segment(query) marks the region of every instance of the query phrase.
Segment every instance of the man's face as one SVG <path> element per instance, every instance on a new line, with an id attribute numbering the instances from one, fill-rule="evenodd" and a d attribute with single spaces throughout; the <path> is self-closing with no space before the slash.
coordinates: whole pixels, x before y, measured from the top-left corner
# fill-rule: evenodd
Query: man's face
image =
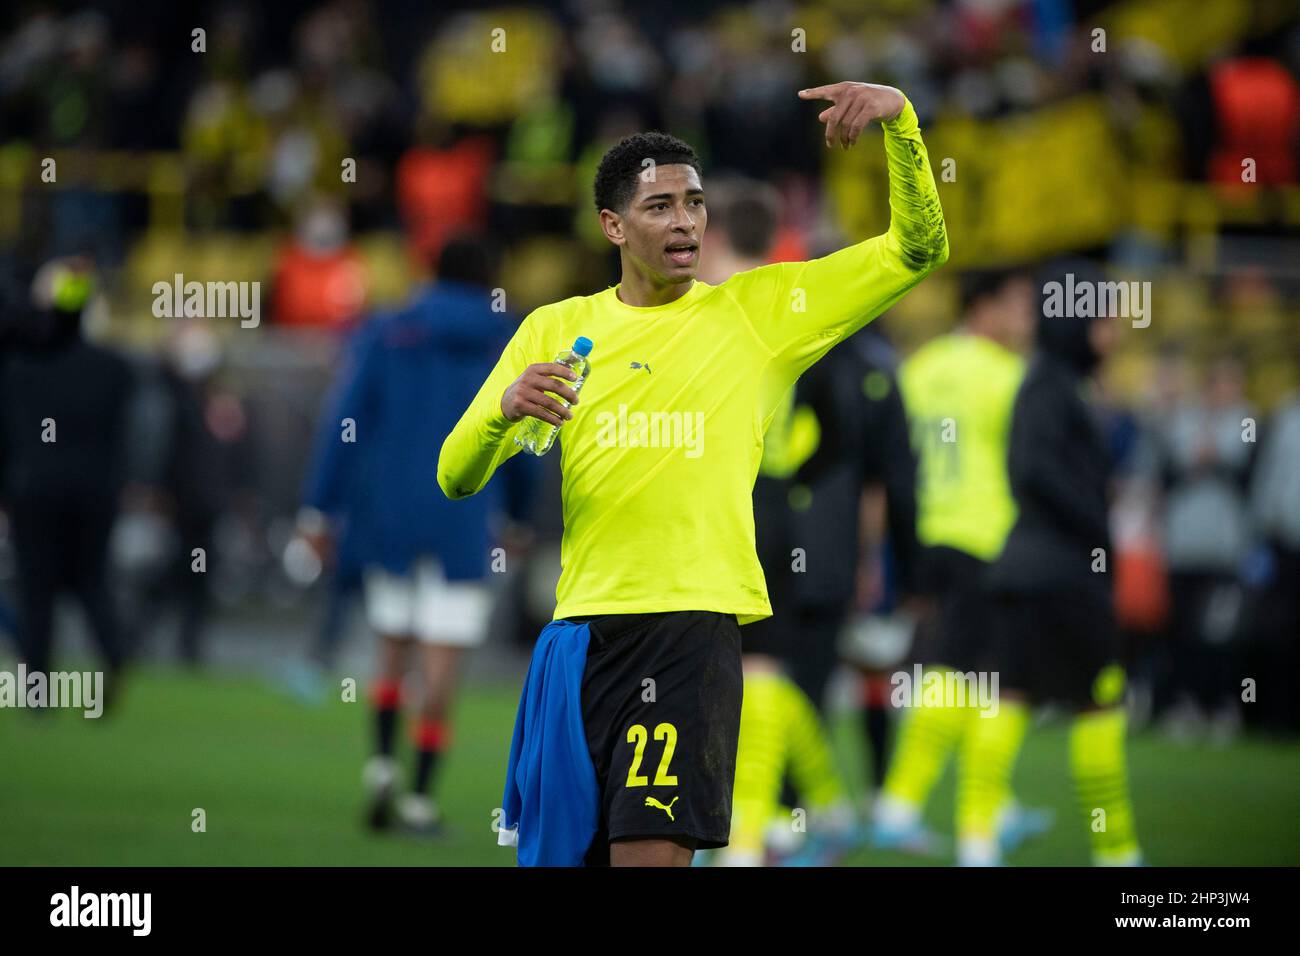
<path id="1" fill-rule="evenodd" d="M 653 182 L 638 177 L 637 192 L 621 215 L 608 209 L 601 212 L 602 227 L 610 241 L 622 248 L 636 269 L 656 284 L 669 285 L 679 284 L 694 279 L 699 266 L 700 247 L 707 224 L 707 214 L 700 177 L 693 167 L 685 164 L 653 166 Z"/>

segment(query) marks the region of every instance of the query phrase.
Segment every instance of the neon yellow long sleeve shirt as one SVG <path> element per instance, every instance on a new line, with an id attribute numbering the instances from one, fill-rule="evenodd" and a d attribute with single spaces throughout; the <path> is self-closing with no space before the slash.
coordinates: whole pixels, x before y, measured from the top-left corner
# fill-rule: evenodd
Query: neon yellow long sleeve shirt
<path id="1" fill-rule="evenodd" d="M 591 370 L 572 418 L 559 429 L 564 530 L 555 616 L 700 610 L 735 614 L 741 625 L 772 614 L 756 549 L 751 492 L 763 450 L 763 435 L 781 397 L 799 375 L 838 343 L 878 316 L 948 258 L 948 246 L 941 207 L 914 110 L 909 102 L 897 118 L 884 124 L 891 216 L 888 232 L 816 260 L 774 264 L 738 274 L 716 287 L 696 280 L 685 294 L 665 306 L 634 307 L 621 302 L 615 288 L 538 308 L 525 318 L 477 395 L 443 444 L 438 465 L 438 484 L 454 500 L 483 489 L 497 467 L 520 450 L 513 440 L 517 427 L 501 411 L 502 394 L 529 364 L 551 361 L 580 335 L 592 339 Z"/>
<path id="2" fill-rule="evenodd" d="M 1020 356 L 984 336 L 956 333 L 935 338 L 912 354 L 899 370 L 899 384 L 918 458 L 917 533 L 921 545 L 954 547 L 987 562 L 998 558 L 1016 517 L 1016 506 L 1010 488 L 1007 460 L 1013 407 L 1026 365 Z"/>

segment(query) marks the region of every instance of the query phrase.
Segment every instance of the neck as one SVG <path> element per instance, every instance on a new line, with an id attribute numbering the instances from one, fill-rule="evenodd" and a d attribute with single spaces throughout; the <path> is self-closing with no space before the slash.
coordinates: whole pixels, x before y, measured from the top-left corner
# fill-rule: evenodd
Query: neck
<path id="1" fill-rule="evenodd" d="M 693 278 L 677 283 L 664 284 L 656 282 L 653 278 L 640 272 L 625 260 L 623 264 L 621 282 L 616 294 L 621 301 L 628 305 L 636 307 L 650 307 L 668 304 L 678 299 L 687 293 L 695 282 Z"/>

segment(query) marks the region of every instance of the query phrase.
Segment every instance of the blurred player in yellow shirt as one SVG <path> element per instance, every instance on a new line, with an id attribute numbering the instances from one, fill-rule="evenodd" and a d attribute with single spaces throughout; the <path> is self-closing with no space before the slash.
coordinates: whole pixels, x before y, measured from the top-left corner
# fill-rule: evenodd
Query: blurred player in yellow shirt
<path id="1" fill-rule="evenodd" d="M 1017 513 L 1007 478 L 1007 453 L 1012 411 L 1034 329 L 1034 289 L 1028 276 L 1014 271 L 968 272 L 962 279 L 963 318 L 957 330 L 927 342 L 902 364 L 899 381 L 917 456 L 917 539 L 922 548 L 920 589 L 934 600 L 918 625 L 913 658 L 930 674 L 977 672 L 992 629 L 991 601 L 986 580 L 989 563 L 998 557 Z M 922 810 L 949 757 L 957 750 L 978 712 L 973 703 L 945 701 L 937 706 L 915 706 L 905 715 L 896 752 L 874 811 L 874 841 L 878 846 L 925 853 L 938 851 L 938 840 L 921 825 Z M 1008 835 L 1019 840 L 1021 827 L 1039 831 L 1047 821 L 1007 803 Z M 970 801 L 959 798 L 959 817 L 968 812 Z M 998 804 L 1006 802 L 1009 794 L 997 795 Z"/>

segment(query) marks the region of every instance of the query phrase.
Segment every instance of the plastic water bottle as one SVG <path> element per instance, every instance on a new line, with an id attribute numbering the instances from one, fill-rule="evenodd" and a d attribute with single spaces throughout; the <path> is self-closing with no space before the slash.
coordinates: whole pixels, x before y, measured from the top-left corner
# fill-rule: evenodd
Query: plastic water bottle
<path id="1" fill-rule="evenodd" d="M 526 417 L 514 440 L 523 450 L 540 457 L 546 454 L 552 446 L 558 433 L 558 427 L 535 417 Z M 563 350 L 554 361 L 573 370 L 578 374 L 575 381 L 562 380 L 575 392 L 580 391 L 591 369 L 587 358 L 593 346 L 592 341 L 585 337 L 577 337 L 572 348 Z M 557 394 L 556 399 L 567 408 L 570 404 Z"/>

